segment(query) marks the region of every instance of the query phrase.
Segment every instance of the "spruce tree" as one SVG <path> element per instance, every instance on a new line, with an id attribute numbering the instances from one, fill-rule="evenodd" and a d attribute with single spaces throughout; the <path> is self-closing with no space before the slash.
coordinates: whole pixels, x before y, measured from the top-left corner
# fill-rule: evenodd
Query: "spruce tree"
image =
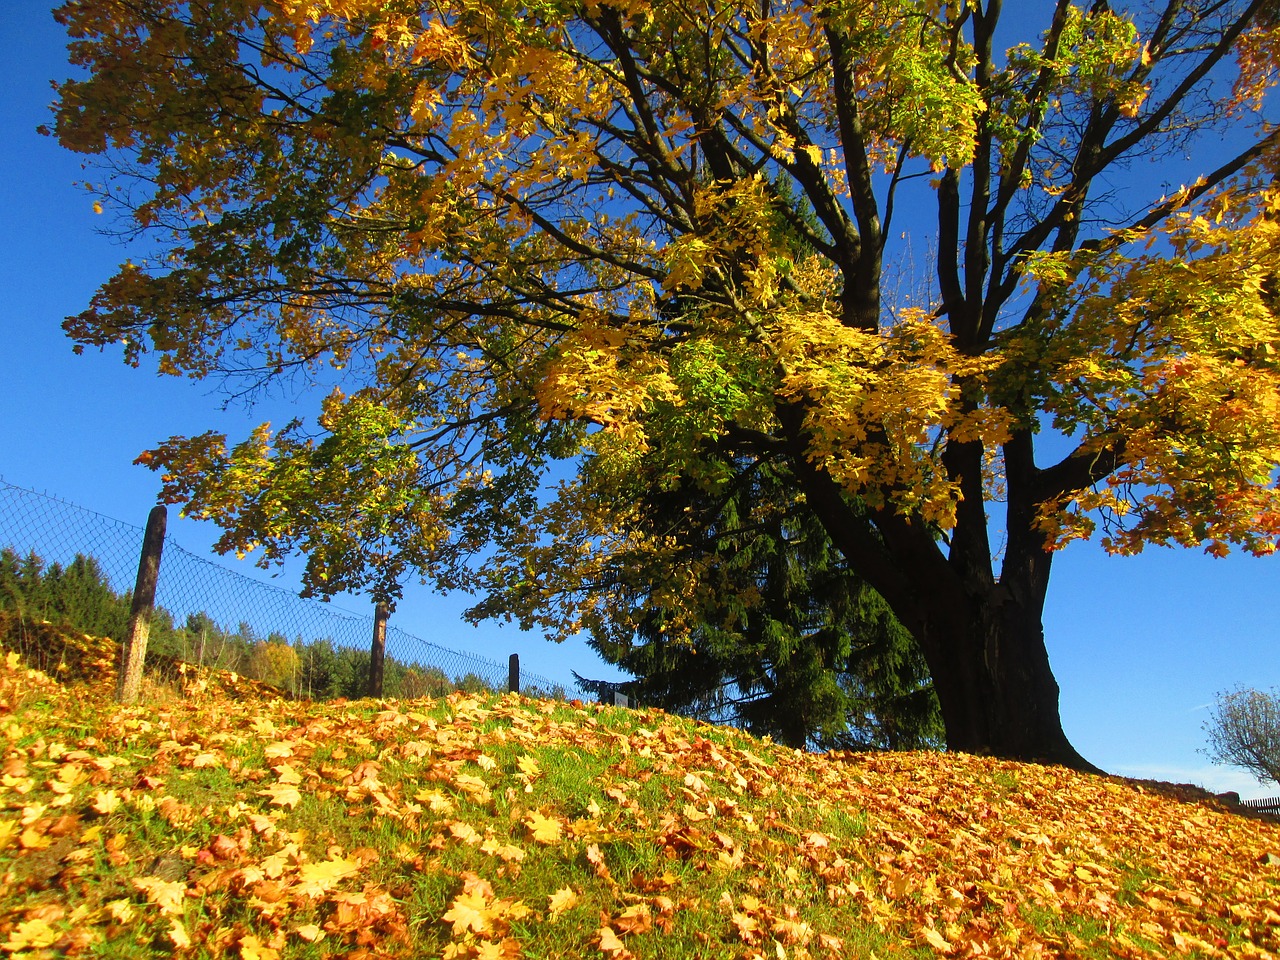
<path id="1" fill-rule="evenodd" d="M 679 542 L 685 564 L 713 569 L 718 589 L 702 598 L 697 622 L 671 639 L 670 609 L 663 599 L 670 587 L 657 570 L 652 581 L 635 584 L 638 628 L 632 641 L 597 634 L 589 642 L 604 658 L 637 677 L 624 686 L 640 702 L 699 717 L 735 723 L 793 746 L 904 749 L 938 745 L 942 737 L 941 717 L 922 657 L 911 636 L 898 622 L 882 599 L 852 572 L 821 529 L 795 499 L 789 477 L 775 465 L 747 467 L 725 463 L 733 478 L 709 486 L 684 479 L 645 496 L 646 515 L 652 528 Z"/>

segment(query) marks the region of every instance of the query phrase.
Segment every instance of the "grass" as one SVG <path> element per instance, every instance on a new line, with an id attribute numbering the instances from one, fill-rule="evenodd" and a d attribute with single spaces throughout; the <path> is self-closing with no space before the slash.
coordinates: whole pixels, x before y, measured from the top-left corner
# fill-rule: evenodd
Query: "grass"
<path id="1" fill-rule="evenodd" d="M 170 671 L 135 709 L 115 706 L 112 668 L 101 642 L 62 633 L 44 638 L 58 678 L 33 669 L 15 655 L 0 657 L 0 960 L 49 957 L 410 958 L 742 958 L 994 956 L 1273 956 L 1280 947 L 1280 870 L 1266 859 L 1280 852 L 1280 827 L 1121 780 L 969 756 L 921 753 L 814 756 L 660 713 L 505 697 L 319 704 L 290 702 L 225 675 Z"/>

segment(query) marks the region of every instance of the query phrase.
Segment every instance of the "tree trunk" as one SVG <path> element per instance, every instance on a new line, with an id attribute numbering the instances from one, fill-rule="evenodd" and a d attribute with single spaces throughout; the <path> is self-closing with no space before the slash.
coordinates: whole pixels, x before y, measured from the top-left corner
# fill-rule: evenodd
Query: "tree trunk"
<path id="1" fill-rule="evenodd" d="M 1036 476 L 1029 457 L 1019 458 L 1019 449 L 1006 448 L 1009 465 L 1006 542 L 999 580 L 993 574 L 981 487 L 981 447 L 962 443 L 947 451 L 947 468 L 967 489 L 946 551 L 930 525 L 887 508 L 865 514 L 856 510 L 830 475 L 809 460 L 801 414 L 794 407 L 780 409 L 780 418 L 790 434 L 795 473 L 809 505 L 852 568 L 880 593 L 903 625 L 914 634 L 928 664 L 942 712 L 949 750 L 1059 765 L 1101 773 L 1073 748 L 1062 729 L 1059 710 L 1059 689 L 1051 670 L 1041 622 L 1052 557 L 1035 525 L 1037 503 L 1028 477 Z"/>
<path id="2" fill-rule="evenodd" d="M 1051 670 L 1038 606 L 1031 608 L 1015 599 L 1006 587 L 998 585 L 962 608 L 938 611 L 929 617 L 923 636 L 919 638 L 930 667 L 944 719 L 948 750 L 1060 765 L 1086 771 L 1101 772 L 1075 751 L 1062 730 L 1059 706 L 1059 688 Z"/>

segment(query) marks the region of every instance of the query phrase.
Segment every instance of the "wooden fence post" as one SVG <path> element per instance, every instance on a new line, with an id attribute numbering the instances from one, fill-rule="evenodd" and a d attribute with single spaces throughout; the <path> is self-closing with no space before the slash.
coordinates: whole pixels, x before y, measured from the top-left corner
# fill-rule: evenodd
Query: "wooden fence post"
<path id="1" fill-rule="evenodd" d="M 369 697 L 378 698 L 383 697 L 384 675 L 384 667 L 387 623 L 389 616 L 389 605 L 384 602 L 377 602 L 375 606 L 375 613 L 369 672 L 366 692 Z"/>
<path id="2" fill-rule="evenodd" d="M 167 507 L 158 505 L 149 512 L 133 595 L 127 633 L 122 647 L 118 674 L 117 701 L 122 704 L 136 703 L 139 693 L 162 554 L 167 518 Z"/>
<path id="3" fill-rule="evenodd" d="M 512 653 L 509 658 L 508 692 L 520 694 L 520 670 L 518 653 Z"/>

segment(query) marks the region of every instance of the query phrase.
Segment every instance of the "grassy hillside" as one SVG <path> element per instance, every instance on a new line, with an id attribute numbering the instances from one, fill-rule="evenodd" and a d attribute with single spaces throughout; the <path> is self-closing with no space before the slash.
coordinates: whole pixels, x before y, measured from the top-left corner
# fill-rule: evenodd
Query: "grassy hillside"
<path id="1" fill-rule="evenodd" d="M 835 958 L 919 956 L 1273 956 L 1280 947 L 1280 827 L 1118 780 L 965 756 L 922 754 L 812 756 L 663 714 L 507 697 L 316 704 L 274 700 L 228 676 L 181 674 L 149 688 L 144 708 L 116 708 L 109 646 L 77 638 L 61 643 L 49 632 L 44 674 L 12 654 L 0 656 L 0 957 L 409 958 Z"/>

